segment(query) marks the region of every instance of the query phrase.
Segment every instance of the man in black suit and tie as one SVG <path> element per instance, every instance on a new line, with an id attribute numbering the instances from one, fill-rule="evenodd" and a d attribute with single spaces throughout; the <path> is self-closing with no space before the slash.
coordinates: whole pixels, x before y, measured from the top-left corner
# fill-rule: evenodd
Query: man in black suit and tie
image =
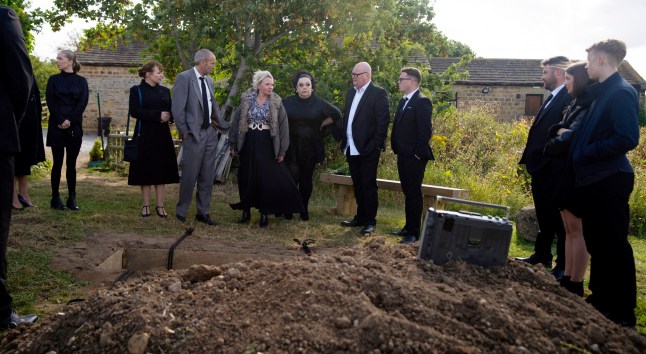
<path id="1" fill-rule="evenodd" d="M 12 310 L 12 297 L 8 294 L 7 283 L 7 248 L 11 214 L 14 183 L 14 154 L 20 151 L 18 131 L 18 123 L 26 110 L 32 81 L 32 69 L 20 23 L 14 11 L 7 7 L 0 5 L 0 45 L 2 49 L 0 57 L 0 200 L 0 329 L 13 328 L 21 324 L 37 322 L 38 317 L 34 315 L 19 315 Z"/>
<path id="2" fill-rule="evenodd" d="M 351 227 L 362 226 L 361 233 L 366 234 L 374 232 L 376 228 L 376 217 L 378 206 L 378 188 L 376 183 L 378 163 L 381 151 L 385 150 L 385 141 L 390 120 L 389 103 L 386 91 L 371 82 L 371 66 L 365 62 L 359 62 L 354 67 L 352 73 L 353 88 L 349 89 L 346 95 L 344 112 L 343 129 L 344 133 L 342 138 L 341 147 L 347 158 L 353 183 L 355 199 L 357 203 L 357 212 L 352 220 L 340 222 L 342 226 Z"/>
<path id="3" fill-rule="evenodd" d="M 519 164 L 525 164 L 527 171 L 532 176 L 531 187 L 539 229 L 534 248 L 534 253 L 529 257 L 516 259 L 532 264 L 540 263 L 551 269 L 552 262 L 551 246 L 555 236 L 557 237 L 557 259 L 552 274 L 559 280 L 563 275 L 565 264 L 565 233 L 555 194 L 555 180 L 563 177 L 553 173 L 553 164 L 558 162 L 543 155 L 544 148 L 549 139 L 548 130 L 551 126 L 561 121 L 563 112 L 573 99 L 564 87 L 565 69 L 570 62 L 568 58 L 561 56 L 556 56 L 542 61 L 543 73 L 541 79 L 544 83 L 544 88 L 551 92 L 541 107 L 529 130 L 527 144 Z"/>
<path id="4" fill-rule="evenodd" d="M 405 196 L 405 207 L 406 223 L 402 230 L 391 234 L 404 237 L 399 243 L 412 243 L 418 240 L 421 226 L 421 219 L 423 204 L 423 199 L 421 187 L 427 162 L 434 159 L 429 143 L 432 133 L 432 104 L 429 98 L 422 94 L 419 90 L 421 79 L 421 72 L 415 67 L 406 67 L 401 70 L 398 82 L 400 91 L 406 95 L 400 100 L 394 119 L 391 135 L 391 146 L 393 151 L 397 156 L 397 166 L 403 192 Z"/>

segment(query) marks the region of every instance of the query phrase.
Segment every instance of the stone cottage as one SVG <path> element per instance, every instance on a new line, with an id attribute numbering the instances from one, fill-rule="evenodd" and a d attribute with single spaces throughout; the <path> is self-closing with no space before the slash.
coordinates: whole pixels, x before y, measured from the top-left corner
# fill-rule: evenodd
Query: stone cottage
<path id="1" fill-rule="evenodd" d="M 544 88 L 541 79 L 542 71 L 540 59 L 498 59 L 478 58 L 472 60 L 468 67 L 469 77 L 465 80 L 457 81 L 453 87 L 455 94 L 449 98 L 458 108 L 478 104 L 485 104 L 494 105 L 500 111 L 501 119 L 510 120 L 535 116 L 543 102 L 549 94 Z M 628 62 L 624 60 L 619 69 L 621 75 L 636 89 L 639 94 L 641 104 L 644 105 L 644 95 L 646 88 L 646 82 L 633 68 Z M 432 58 L 430 64 L 432 73 L 440 73 L 444 71 L 452 64 L 459 62 L 460 58 Z"/>
<path id="2" fill-rule="evenodd" d="M 112 118 L 111 126 L 113 131 L 125 129 L 128 110 L 129 88 L 141 82 L 136 70 L 147 60 L 143 57 L 146 46 L 140 43 L 131 43 L 126 45 L 120 45 L 115 49 L 108 49 L 96 47 L 84 52 L 77 52 L 77 60 L 83 65 L 80 74 L 87 79 L 90 92 L 89 102 L 84 114 L 84 120 L 83 124 L 86 131 L 97 131 L 99 114 L 97 93 L 100 99 L 101 116 Z"/>

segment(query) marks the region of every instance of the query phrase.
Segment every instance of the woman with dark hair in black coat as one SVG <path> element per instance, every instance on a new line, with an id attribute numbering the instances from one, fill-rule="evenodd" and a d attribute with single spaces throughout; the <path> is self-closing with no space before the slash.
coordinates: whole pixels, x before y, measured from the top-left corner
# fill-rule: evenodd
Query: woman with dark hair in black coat
<path id="1" fill-rule="evenodd" d="M 171 97 L 169 89 L 161 85 L 163 78 L 163 66 L 157 61 L 148 61 L 139 70 L 139 75 L 142 79 L 140 85 L 134 86 L 130 89 L 129 104 L 130 115 L 138 120 L 133 133 L 138 137 L 138 155 L 137 160 L 130 163 L 128 184 L 141 186 L 143 204 L 141 214 L 142 218 L 150 216 L 150 202 L 151 186 L 155 186 L 156 202 L 155 213 L 162 218 L 168 217 L 164 205 L 165 184 L 179 183 L 179 178 L 174 147 L 169 125 L 173 123 L 171 112 Z"/>
<path id="2" fill-rule="evenodd" d="M 46 93 L 46 99 L 50 115 L 48 124 L 47 141 L 46 145 L 52 147 L 53 163 L 51 174 L 52 199 L 50 204 L 51 208 L 61 210 L 80 210 L 76 201 L 76 161 L 80 151 L 83 133 L 82 124 L 83 114 L 88 102 L 89 91 L 87 82 L 85 78 L 77 74 L 81 66 L 76 60 L 76 54 L 68 50 L 62 50 L 57 54 L 56 64 L 61 73 L 50 76 L 47 84 Z M 61 200 L 59 190 L 63 161 L 64 157 L 66 165 L 66 176 L 69 196 L 65 205 Z"/>
<path id="3" fill-rule="evenodd" d="M 308 204 L 313 188 L 312 180 L 315 166 L 325 160 L 324 136 L 332 133 L 337 123 L 341 122 L 342 115 L 339 109 L 330 103 L 314 94 L 316 82 L 312 74 L 306 71 L 300 71 L 295 74 L 292 81 L 296 94 L 285 99 L 283 103 L 288 117 L 290 136 L 290 144 L 286 156 L 286 163 L 294 180 L 298 185 L 305 210 L 300 214 L 301 220 L 309 220 Z M 290 219 L 292 214 L 285 214 L 286 218 Z"/>
<path id="4" fill-rule="evenodd" d="M 562 121 L 549 128 L 550 139 L 544 148 L 544 155 L 554 158 L 554 174 L 559 173 L 564 177 L 554 194 L 558 198 L 557 203 L 560 209 L 566 234 L 565 247 L 565 263 L 564 276 L 560 281 L 561 285 L 570 291 L 583 297 L 583 281 L 589 258 L 583 235 L 582 221 L 577 205 L 578 199 L 575 193 L 575 176 L 571 161 L 567 160 L 568 152 L 573 138 L 578 128 L 585 117 L 593 99 L 587 88 L 593 82 L 589 79 L 585 62 L 579 62 L 569 66 L 566 70 L 565 81 L 565 86 L 568 92 L 574 99 L 572 103 L 566 110 Z"/>

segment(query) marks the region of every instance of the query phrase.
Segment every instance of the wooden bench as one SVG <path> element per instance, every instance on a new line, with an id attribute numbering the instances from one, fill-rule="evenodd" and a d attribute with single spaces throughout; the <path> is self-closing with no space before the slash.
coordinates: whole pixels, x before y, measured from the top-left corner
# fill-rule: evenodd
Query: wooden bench
<path id="1" fill-rule="evenodd" d="M 337 204 L 334 212 L 338 215 L 354 215 L 356 211 L 356 204 L 351 176 L 323 173 L 319 176 L 321 182 L 334 184 L 337 195 Z M 423 211 L 423 220 L 429 207 L 434 207 L 437 196 L 456 198 L 463 199 L 468 199 L 469 196 L 467 191 L 463 189 L 439 186 L 423 184 L 422 189 L 424 210 Z M 400 182 L 391 180 L 377 179 L 377 184 L 380 189 L 395 191 L 402 191 Z M 443 203 L 438 203 L 438 209 L 443 209 Z"/>

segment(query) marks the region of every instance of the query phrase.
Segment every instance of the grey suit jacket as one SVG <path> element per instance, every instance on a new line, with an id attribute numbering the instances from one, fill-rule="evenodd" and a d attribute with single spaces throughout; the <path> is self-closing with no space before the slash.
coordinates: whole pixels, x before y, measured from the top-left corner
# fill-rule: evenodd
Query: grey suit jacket
<path id="1" fill-rule="evenodd" d="M 177 75 L 172 94 L 172 114 L 177 128 L 181 137 L 187 132 L 191 134 L 195 142 L 199 143 L 199 132 L 201 128 L 203 116 L 203 109 L 208 109 L 208 104 L 202 101 L 202 97 L 200 87 L 200 83 L 195 74 L 194 68 L 191 68 Z M 210 77 L 206 75 L 206 83 L 208 91 L 208 97 L 212 101 L 211 122 L 223 129 L 228 129 L 228 123 L 224 121 L 220 114 L 219 108 L 214 96 L 214 80 Z"/>

